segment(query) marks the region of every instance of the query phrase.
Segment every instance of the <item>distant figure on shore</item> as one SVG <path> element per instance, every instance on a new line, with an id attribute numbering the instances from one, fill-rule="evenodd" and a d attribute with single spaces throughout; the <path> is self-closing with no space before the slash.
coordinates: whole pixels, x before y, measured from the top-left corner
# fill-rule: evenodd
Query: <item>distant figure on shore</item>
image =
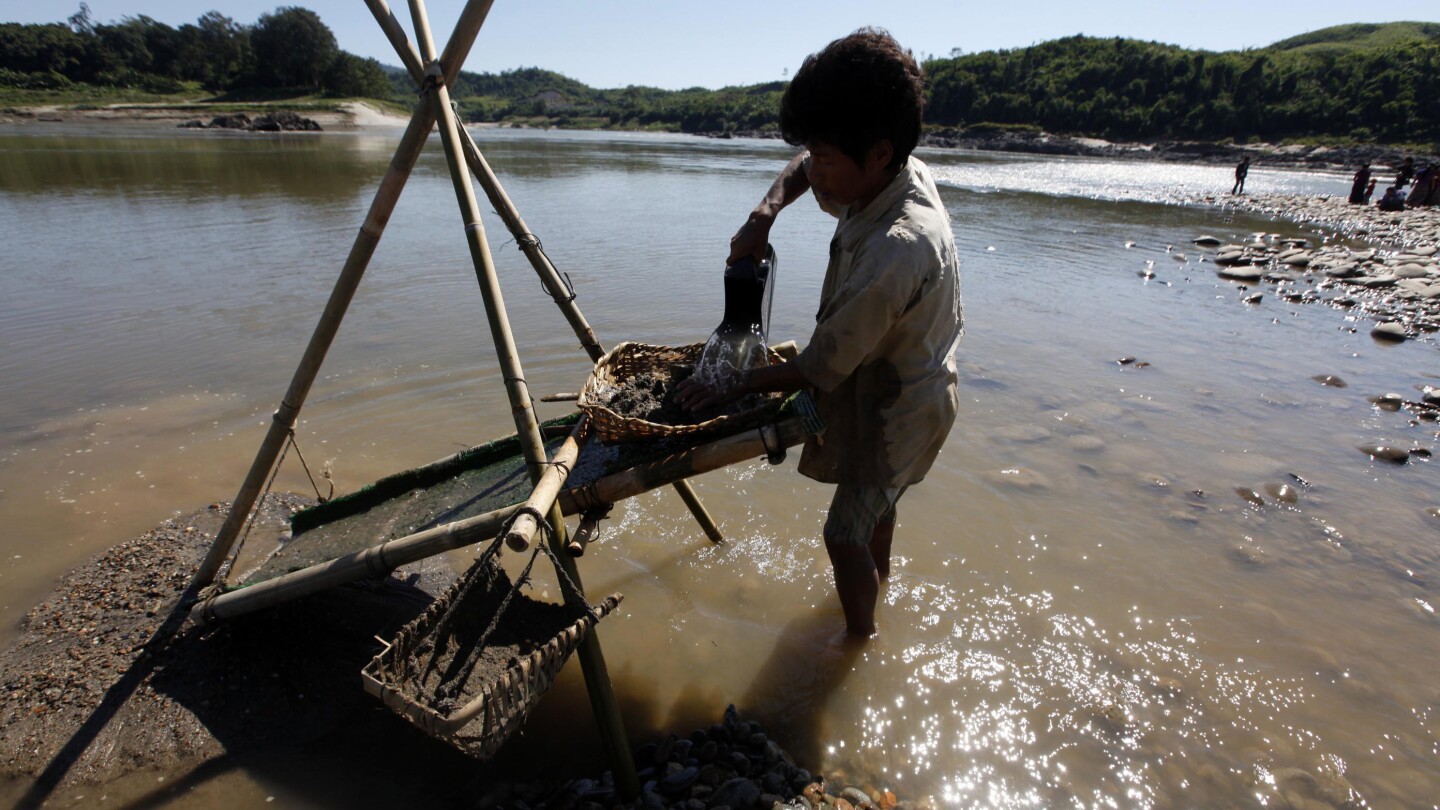
<path id="1" fill-rule="evenodd" d="M 1251 159 L 1247 156 L 1242 159 L 1235 169 L 1235 182 L 1232 188 L 1232 195 L 1244 193 L 1244 186 L 1248 173 Z"/>
<path id="2" fill-rule="evenodd" d="M 1366 162 L 1361 167 L 1354 176 L 1348 202 L 1352 204 L 1365 204 L 1365 193 L 1367 185 L 1371 179 L 1370 163 Z"/>
<path id="3" fill-rule="evenodd" d="M 1402 189 L 1408 184 L 1415 174 L 1414 161 L 1412 157 L 1406 157 L 1397 171 L 1395 182 L 1395 186 Z"/>
<path id="4" fill-rule="evenodd" d="M 1363 195 L 1363 203 L 1367 205 L 1370 203 L 1378 180 L 1372 178 L 1369 183 Z"/>
<path id="5" fill-rule="evenodd" d="M 1382 198 L 1377 204 L 1378 209 L 1384 211 L 1399 211 L 1404 209 L 1406 200 L 1399 184 L 1387 188 Z"/>
<path id="6" fill-rule="evenodd" d="M 1415 176 L 1415 181 L 1406 201 L 1406 205 L 1411 208 L 1435 204 L 1440 201 L 1440 170 L 1432 163 L 1427 163 Z"/>

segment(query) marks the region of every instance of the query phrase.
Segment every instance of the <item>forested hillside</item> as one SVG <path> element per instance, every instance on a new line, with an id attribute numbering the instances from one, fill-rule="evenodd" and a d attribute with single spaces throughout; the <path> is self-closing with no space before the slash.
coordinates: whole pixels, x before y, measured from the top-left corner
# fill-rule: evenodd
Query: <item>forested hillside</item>
<path id="1" fill-rule="evenodd" d="M 1068 38 L 1017 50 L 981 53 L 927 63 L 931 95 L 926 119 L 939 126 L 983 122 L 1037 125 L 1050 131 L 1120 138 L 1261 138 L 1271 140 L 1320 136 L 1399 142 L 1440 141 L 1440 24 L 1397 23 L 1386 26 L 1345 26 L 1304 35 L 1264 49 L 1216 53 L 1124 39 Z"/>
<path id="2" fill-rule="evenodd" d="M 196 23 L 173 27 L 142 15 L 103 25 L 92 21 L 88 6 L 84 2 L 65 24 L 26 25 L 0 22 L 0 88 L 61 92 L 83 86 L 174 95 L 191 91 L 230 92 L 242 90 L 325 92 L 340 96 L 388 96 L 392 90 L 377 60 L 360 58 L 339 48 L 332 32 L 314 12 L 299 7 L 282 7 L 261 16 L 254 24 L 244 25 L 214 10 L 201 15 Z"/>
<path id="3" fill-rule="evenodd" d="M 1341 25 L 1288 39 L 1263 49 L 1210 53 L 1150 42 L 1077 36 L 1019 49 L 928 59 L 929 97 L 926 120 L 934 128 L 1037 127 L 1056 133 L 1121 139 L 1310 140 L 1440 144 L 1440 22 Z M 63 25 L 0 24 L 0 98 L 88 89 L 94 96 L 140 90 L 154 94 L 246 98 L 312 94 L 373 97 L 411 104 L 415 91 L 406 73 L 340 50 L 331 31 L 311 10 L 284 6 L 246 26 L 213 11 L 178 29 L 143 16 L 98 25 L 84 6 Z M 467 120 L 571 127 L 649 129 L 717 133 L 773 130 L 783 83 L 672 91 L 646 87 L 598 89 L 540 67 L 495 73 L 462 73 L 452 92 Z"/>

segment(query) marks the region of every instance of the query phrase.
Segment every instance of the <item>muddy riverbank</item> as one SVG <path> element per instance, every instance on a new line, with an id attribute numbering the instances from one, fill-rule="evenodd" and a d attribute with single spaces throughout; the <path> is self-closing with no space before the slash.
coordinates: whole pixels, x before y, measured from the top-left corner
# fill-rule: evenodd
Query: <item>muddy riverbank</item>
<path id="1" fill-rule="evenodd" d="M 162 802 L 183 794 L 187 778 L 223 762 L 268 760 L 349 738 L 338 754 L 358 745 L 379 756 L 375 768 L 395 769 L 397 795 L 432 806 L 536 808 L 767 807 L 792 800 L 798 809 L 828 799 L 830 807 L 882 808 L 930 807 L 898 800 L 893 793 L 867 785 L 868 792 L 801 767 L 753 721 L 743 720 L 731 706 L 711 727 L 642 744 L 634 752 L 645 791 L 634 803 L 621 802 L 609 771 L 589 777 L 515 779 L 505 764 L 477 765 L 393 718 L 359 688 L 357 672 L 398 627 L 420 613 L 454 576 L 442 562 L 411 566 L 382 581 L 348 586 L 210 627 L 187 626 L 171 636 L 166 625 L 168 607 L 183 590 L 224 516 L 224 505 L 215 503 L 114 546 L 68 574 L 49 597 L 25 616 L 20 639 L 0 657 L 0 792 L 20 807 L 37 807 L 50 800 L 83 802 L 86 792 L 123 801 Z M 288 516 L 310 502 L 299 495 L 267 498 L 252 533 L 252 542 L 272 543 L 288 528 Z"/>

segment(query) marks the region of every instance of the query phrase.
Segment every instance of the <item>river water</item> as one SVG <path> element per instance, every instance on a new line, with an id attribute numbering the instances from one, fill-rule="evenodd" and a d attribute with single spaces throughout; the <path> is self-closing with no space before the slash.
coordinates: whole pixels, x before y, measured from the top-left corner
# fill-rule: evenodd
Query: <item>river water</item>
<path id="1" fill-rule="evenodd" d="M 702 476 L 695 485 L 730 540 L 712 547 L 668 488 L 620 505 L 580 567 L 591 593 L 625 592 L 621 613 L 601 626 L 604 649 L 634 739 L 709 725 L 728 702 L 767 724 L 808 767 L 946 807 L 1245 807 L 1312 801 L 1380 807 L 1434 807 L 1440 792 L 1440 623 L 1435 615 L 1440 471 L 1421 457 L 1402 467 L 1371 460 L 1358 445 L 1434 446 L 1435 427 L 1375 408 L 1366 398 L 1393 390 L 1409 397 L 1437 378 L 1433 343 L 1378 344 L 1342 311 L 1266 298 L 1248 306 L 1189 242 L 1202 232 L 1237 241 L 1256 231 L 1323 239 L 1315 230 L 1183 201 L 1229 189 L 1229 167 L 923 151 L 943 189 L 961 258 L 966 321 L 959 420 L 933 472 L 901 502 L 896 572 L 883 591 L 879 636 L 861 648 L 845 647 L 820 535 L 829 489 L 761 461 Z M 270 137 L 128 129 L 113 132 L 38 126 L 0 131 L 0 551 L 0 629 L 5 641 L 57 577 L 92 554 L 171 516 L 235 494 L 391 155 L 398 131 Z M 719 319 L 726 241 L 791 152 L 781 143 L 662 136 L 477 130 L 480 145 L 606 345 L 625 339 L 674 344 L 703 340 Z M 433 142 L 409 183 L 302 416 L 299 437 L 307 459 L 347 490 L 512 430 L 441 149 Z M 331 753 L 315 752 L 200 780 L 167 800 L 177 806 L 342 806 L 337 796 L 385 797 L 386 775 L 346 772 Z M 527 377 L 535 393 L 579 390 L 588 363 L 496 217 L 486 219 Z M 785 213 L 771 236 L 780 260 L 771 339 L 808 338 L 833 221 L 805 199 Z M 603 768 L 574 665 L 542 704 L 516 760 Z M 1255 168 L 1249 190 L 1342 193 L 1348 178 L 1322 172 Z M 305 492 L 304 473 L 287 465 L 277 486 Z M 394 745 L 423 749 L 430 741 L 398 733 Z"/>

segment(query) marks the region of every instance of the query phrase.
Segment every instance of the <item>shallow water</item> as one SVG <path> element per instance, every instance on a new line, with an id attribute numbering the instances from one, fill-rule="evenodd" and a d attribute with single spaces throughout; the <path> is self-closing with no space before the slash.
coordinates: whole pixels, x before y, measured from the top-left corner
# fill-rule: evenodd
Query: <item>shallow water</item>
<path id="1" fill-rule="evenodd" d="M 1440 793 L 1440 621 L 1435 617 L 1439 489 L 1433 462 L 1377 463 L 1355 449 L 1361 444 L 1436 445 L 1435 426 L 1376 409 L 1365 398 L 1392 390 L 1409 396 L 1436 378 L 1433 343 L 1377 344 L 1341 311 L 1266 299 L 1250 307 L 1188 241 L 1202 233 L 1237 239 L 1256 231 L 1319 237 L 1305 228 L 1178 201 L 1229 189 L 1231 168 L 927 151 L 955 225 L 966 308 L 959 421 L 933 472 L 901 502 L 896 573 L 884 591 L 879 637 L 859 651 L 838 645 L 839 618 L 819 537 L 829 489 L 761 461 L 698 478 L 696 487 L 730 539 L 711 547 L 668 489 L 620 505 L 580 567 L 591 593 L 625 592 L 625 604 L 600 632 L 634 739 L 711 724 L 730 701 L 775 731 L 805 765 L 949 807 L 1282 806 L 1298 798 L 1343 797 L 1342 775 L 1367 807 L 1431 807 Z M 270 138 L 127 130 L 117 138 L 61 127 L 0 130 L 0 227 L 7 247 L 0 287 L 0 616 L 6 637 L 65 569 L 174 513 L 233 496 L 293 370 L 398 137 L 397 131 Z M 719 319 L 726 240 L 790 153 L 783 144 L 651 136 L 483 130 L 475 134 L 530 227 L 579 291 L 578 302 L 607 346 L 624 339 L 673 344 L 701 341 Z M 341 492 L 512 430 L 441 150 L 433 143 L 411 180 L 304 411 L 298 439 L 311 466 L 329 468 Z M 386 780 L 322 753 L 227 764 L 156 800 L 152 774 L 106 791 L 175 806 L 244 806 L 266 796 L 305 807 L 384 801 Z M 578 390 L 588 368 L 582 351 L 496 218 L 486 217 L 528 379 L 536 394 Z M 788 210 L 771 236 L 783 266 L 771 321 L 772 341 L 808 338 L 833 221 L 805 200 Z M 561 762 L 578 772 L 600 768 L 577 667 L 570 667 L 514 748 L 516 763 Z M 1250 191 L 1342 192 L 1340 174 L 1254 169 Z M 425 752 L 428 741 L 399 732 L 379 745 Z M 304 471 L 289 463 L 276 486 L 306 491 Z M 1292 505 L 1266 493 L 1284 484 L 1299 494 Z M 1338 375 L 1348 388 L 1319 385 L 1315 375 Z"/>

